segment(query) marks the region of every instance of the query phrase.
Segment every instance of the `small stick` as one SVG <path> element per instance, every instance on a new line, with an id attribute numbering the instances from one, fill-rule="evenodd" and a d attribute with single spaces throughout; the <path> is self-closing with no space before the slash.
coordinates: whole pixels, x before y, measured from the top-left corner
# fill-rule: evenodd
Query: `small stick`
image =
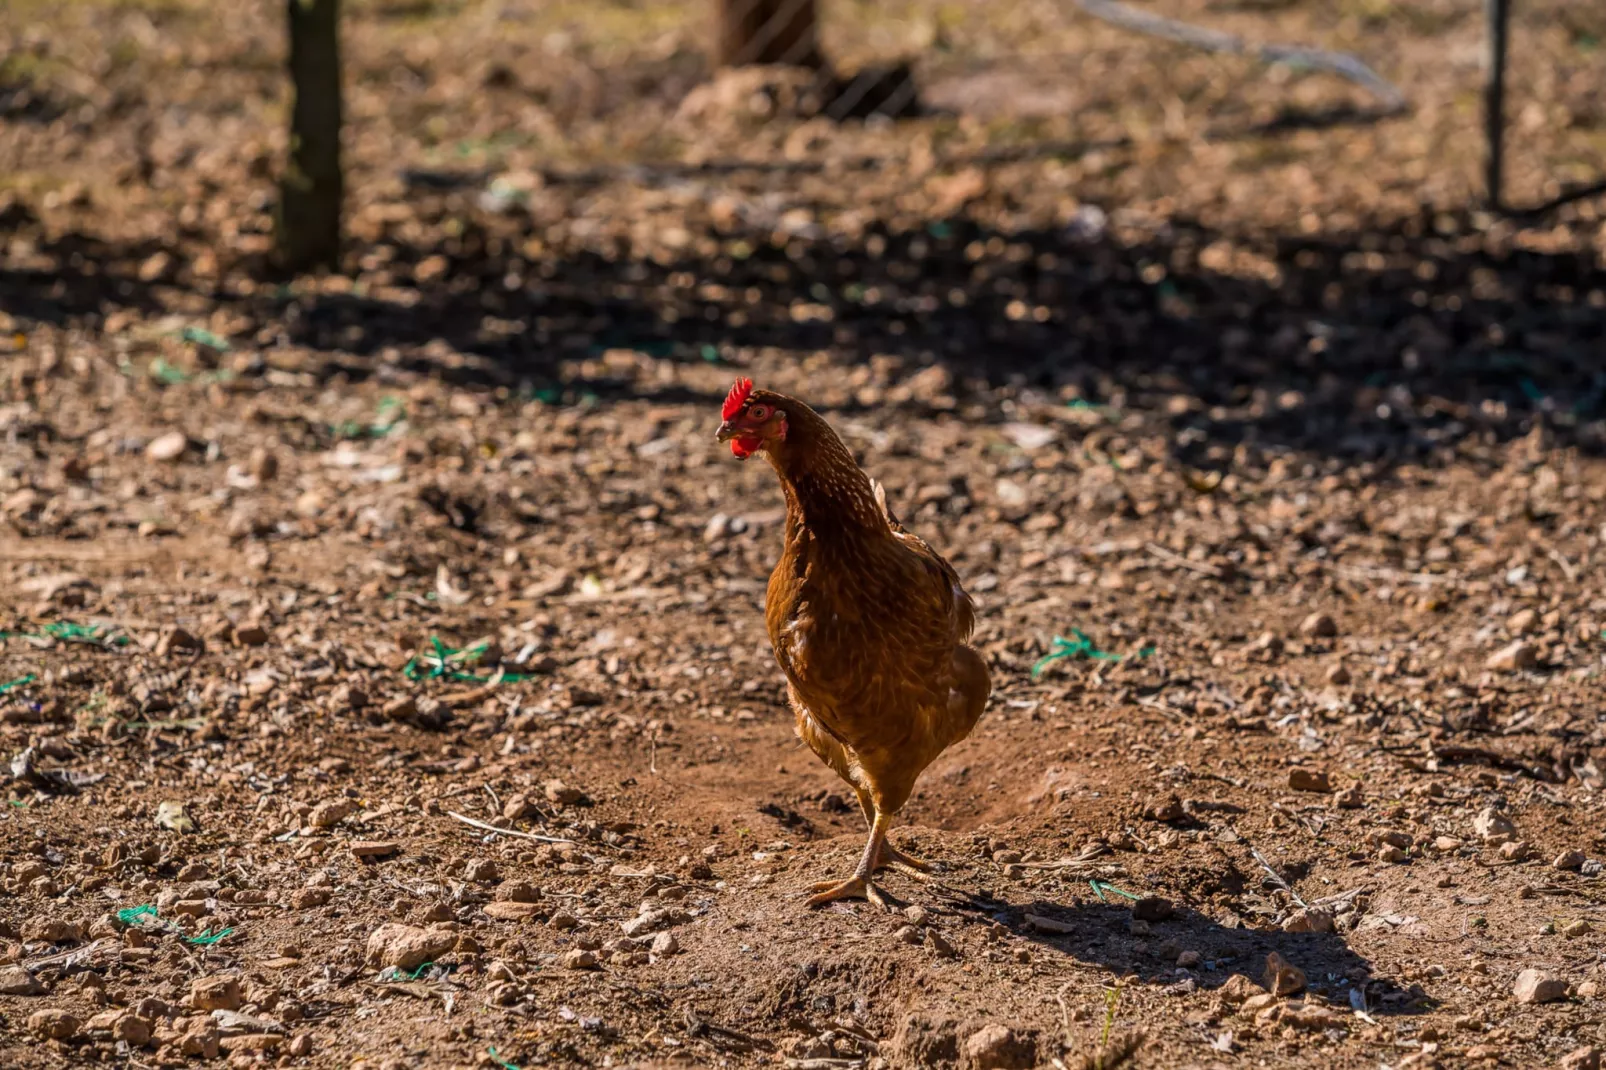
<path id="1" fill-rule="evenodd" d="M 1547 556 L 1559 566 L 1568 582 L 1577 582 L 1577 570 L 1560 551 L 1553 547 L 1546 547 Z"/>
<path id="2" fill-rule="evenodd" d="M 1309 910 L 1308 905 L 1293 889 L 1284 878 L 1275 871 L 1257 848 L 1250 847 L 1250 851 L 1253 857 L 1281 888 L 1286 891 L 1293 900 L 1303 909 Z"/>
<path id="3" fill-rule="evenodd" d="M 502 811 L 502 805 L 498 797 L 488 782 L 482 786 L 491 799 L 495 807 L 496 812 Z"/>
<path id="4" fill-rule="evenodd" d="M 551 837 L 542 835 L 500 828 L 493 825 L 470 818 L 453 811 L 446 811 L 447 815 L 468 825 L 497 834 L 548 843 L 578 845 L 577 841 L 566 838 Z"/>
<path id="5" fill-rule="evenodd" d="M 1148 542 L 1145 547 L 1150 554 L 1165 562 L 1218 580 L 1222 578 L 1220 570 L 1214 566 L 1205 563 L 1192 561 L 1153 542 Z"/>

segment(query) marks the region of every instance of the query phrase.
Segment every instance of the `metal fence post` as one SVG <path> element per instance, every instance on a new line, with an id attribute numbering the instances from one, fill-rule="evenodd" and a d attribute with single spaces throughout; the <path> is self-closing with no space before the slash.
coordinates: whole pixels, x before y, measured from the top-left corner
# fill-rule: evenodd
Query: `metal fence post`
<path id="1" fill-rule="evenodd" d="M 1503 206 L 1503 155 L 1505 76 L 1510 8 L 1509 0 L 1485 0 L 1486 24 L 1486 42 L 1484 98 L 1486 137 L 1486 191 L 1490 208 L 1499 212 Z"/>

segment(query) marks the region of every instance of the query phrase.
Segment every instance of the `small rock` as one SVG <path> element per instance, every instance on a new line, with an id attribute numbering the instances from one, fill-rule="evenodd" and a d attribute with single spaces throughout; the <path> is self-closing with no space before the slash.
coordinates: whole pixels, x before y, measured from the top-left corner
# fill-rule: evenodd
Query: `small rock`
<path id="1" fill-rule="evenodd" d="M 524 920 L 539 915 L 543 909 L 540 904 L 528 902 L 502 901 L 494 901 L 484 905 L 483 911 L 487 916 L 497 920 L 512 921 Z"/>
<path id="2" fill-rule="evenodd" d="M 1506 627 L 1509 634 L 1520 637 L 1532 634 L 1537 628 L 1539 624 L 1539 614 L 1534 608 L 1524 608 L 1512 614 L 1506 621 Z"/>
<path id="3" fill-rule="evenodd" d="M 1176 966 L 1183 969 L 1195 969 L 1202 963 L 1202 954 L 1195 950 L 1183 950 L 1176 959 Z"/>
<path id="4" fill-rule="evenodd" d="M 331 893 L 327 888 L 310 887 L 298 890 L 291 898 L 291 904 L 294 909 L 309 909 L 324 905 L 330 901 Z"/>
<path id="5" fill-rule="evenodd" d="M 1258 654 L 1270 658 L 1280 655 L 1284 648 L 1284 641 L 1273 632 L 1267 631 L 1249 644 L 1248 649 L 1251 654 Z"/>
<path id="6" fill-rule="evenodd" d="M 925 932 L 925 945 L 939 956 L 946 958 L 958 958 L 958 952 L 951 942 L 935 929 L 929 927 Z"/>
<path id="7" fill-rule="evenodd" d="M 150 460 L 162 463 L 169 463 L 177 460 L 188 450 L 189 442 L 184 432 L 174 430 L 163 434 L 154 439 L 146 446 L 145 455 Z"/>
<path id="8" fill-rule="evenodd" d="M 32 973 L 20 965 L 0 967 L 0 995 L 15 996 L 33 996 L 41 993 L 43 989 Z"/>
<path id="9" fill-rule="evenodd" d="M 1582 982 L 1576 986 L 1576 995 L 1581 999 L 1593 999 L 1598 995 L 1599 989 L 1598 983 L 1592 980 Z"/>
<path id="10" fill-rule="evenodd" d="M 73 1015 L 60 1009 L 49 1009 L 36 1012 L 28 1017 L 27 1023 L 29 1032 L 44 1039 L 65 1040 L 77 1035 L 82 1023 Z"/>
<path id="11" fill-rule="evenodd" d="M 236 644 L 243 647 L 259 647 L 267 644 L 270 638 L 269 632 L 262 625 L 242 625 L 234 631 L 234 639 Z"/>
<path id="12" fill-rule="evenodd" d="M 1500 843 L 1514 838 L 1516 831 L 1515 826 L 1507 816 L 1492 807 L 1486 807 L 1474 818 L 1473 829 L 1481 839 L 1489 843 Z"/>
<path id="13" fill-rule="evenodd" d="M 1022 1035 L 1002 1025 L 992 1024 L 983 1027 L 965 1038 L 962 1050 L 964 1065 L 973 1070 L 1028 1070 L 1037 1063 L 1037 1046 L 1034 1038 Z"/>
<path id="14" fill-rule="evenodd" d="M 196 653 L 204 650 L 204 641 L 182 628 L 174 627 L 163 632 L 155 646 L 156 656 L 165 657 L 173 653 Z"/>
<path id="15" fill-rule="evenodd" d="M 577 970 L 597 969 L 598 963 L 596 955 L 590 950 L 575 948 L 567 952 L 562 958 L 562 964 L 566 969 Z"/>
<path id="16" fill-rule="evenodd" d="M 1278 953 L 1272 952 L 1267 956 L 1263 983 L 1266 990 L 1274 996 L 1285 996 L 1304 991 L 1307 981 L 1304 972 L 1290 963 Z"/>
<path id="17" fill-rule="evenodd" d="M 258 446 L 251 454 L 248 463 L 250 474 L 260 482 L 267 482 L 273 480 L 277 475 L 279 468 L 279 463 L 276 455 Z"/>
<path id="18" fill-rule="evenodd" d="M 1174 906 L 1169 899 L 1158 896 L 1146 896 L 1133 902 L 1132 909 L 1132 919 L 1148 922 L 1164 921 L 1174 913 Z"/>
<path id="19" fill-rule="evenodd" d="M 1450 853 L 1460 849 L 1463 845 L 1463 841 L 1457 838 L 1446 836 L 1437 836 L 1434 841 L 1433 846 L 1435 850 L 1441 853 Z"/>
<path id="20" fill-rule="evenodd" d="M 331 828 L 356 811 L 356 804 L 350 800 L 342 798 L 319 804 L 311 810 L 306 819 L 308 826 L 315 828 Z"/>
<path id="21" fill-rule="evenodd" d="M 1599 1049 L 1587 1046 L 1575 1049 L 1562 1057 L 1560 1061 L 1560 1070 L 1601 1070 L 1601 1057 Z"/>
<path id="22" fill-rule="evenodd" d="M 1575 871 L 1580 870 L 1586 860 L 1585 854 L 1575 850 L 1567 850 L 1558 855 L 1552 863 L 1553 868 L 1564 871 Z"/>
<path id="23" fill-rule="evenodd" d="M 1165 795 L 1152 797 L 1145 806 L 1143 816 L 1148 820 L 1160 822 L 1175 822 L 1183 819 L 1185 812 L 1180 798 L 1173 792 Z"/>
<path id="24" fill-rule="evenodd" d="M 400 845 L 393 841 L 367 841 L 360 840 L 352 842 L 349 846 L 350 853 L 355 857 L 362 860 L 375 860 L 389 857 L 396 854 L 400 851 Z"/>
<path id="25" fill-rule="evenodd" d="M 1326 671 L 1325 676 L 1326 682 L 1334 686 L 1340 687 L 1348 685 L 1352 680 L 1351 672 L 1344 664 L 1340 663 L 1330 666 Z"/>
<path id="26" fill-rule="evenodd" d="M 1527 859 L 1531 851 L 1530 845 L 1523 841 L 1506 841 L 1499 846 L 1499 854 L 1507 860 L 1520 861 Z"/>
<path id="27" fill-rule="evenodd" d="M 1392 864 L 1399 864 L 1409 861 L 1410 857 L 1408 852 L 1397 846 L 1389 844 L 1380 848 L 1378 854 L 1379 861 Z"/>
<path id="28" fill-rule="evenodd" d="M 551 916 L 548 921 L 548 926 L 561 931 L 571 930 L 579 926 L 579 920 L 573 915 L 565 911 L 559 911 Z"/>
<path id="29" fill-rule="evenodd" d="M 237 977 L 223 975 L 198 978 L 193 981 L 190 988 L 189 1005 L 196 1010 L 209 1011 L 221 1009 L 231 1011 L 238 1010 L 245 1000 Z"/>
<path id="30" fill-rule="evenodd" d="M 925 924 L 928 919 L 928 911 L 923 907 L 916 904 L 912 904 L 904 909 L 903 914 L 910 924 L 920 926 Z"/>
<path id="31" fill-rule="evenodd" d="M 1288 786 L 1293 790 L 1317 793 L 1330 793 L 1334 790 L 1328 773 L 1303 767 L 1295 767 L 1289 770 Z"/>
<path id="32" fill-rule="evenodd" d="M 509 879 L 500 883 L 493 893 L 493 898 L 498 901 L 524 903 L 530 903 L 537 902 L 541 896 L 538 888 L 526 881 L 515 879 Z"/>
<path id="33" fill-rule="evenodd" d="M 1294 912 L 1280 925 L 1283 931 L 1293 933 L 1331 933 L 1334 929 L 1334 920 L 1331 913 L 1321 908 L 1306 908 Z"/>
<path id="34" fill-rule="evenodd" d="M 1216 995 L 1229 1004 L 1240 1004 L 1251 997 L 1262 994 L 1264 990 L 1245 975 L 1234 973 L 1216 990 Z"/>
<path id="35" fill-rule="evenodd" d="M 545 782 L 543 786 L 543 791 L 547 799 L 554 804 L 565 805 L 580 803 L 585 797 L 584 793 L 577 789 L 567 786 L 562 780 L 553 779 Z"/>
<path id="36" fill-rule="evenodd" d="M 621 928 L 626 936 L 635 937 L 683 924 L 690 920 L 690 915 L 677 908 L 663 908 L 647 911 L 628 921 L 621 923 Z"/>
<path id="37" fill-rule="evenodd" d="M 465 868 L 464 875 L 466 880 L 476 883 L 491 883 L 500 880 L 500 870 L 494 859 L 477 859 L 469 862 Z"/>
<path id="38" fill-rule="evenodd" d="M 1574 938 L 1585 935 L 1593 931 L 1592 925 L 1586 919 L 1577 919 L 1564 926 L 1561 931 L 1564 936 Z"/>
<path id="39" fill-rule="evenodd" d="M 899 941 L 913 946 L 920 946 L 924 940 L 924 935 L 921 929 L 912 925 L 904 925 L 898 929 L 895 935 Z"/>
<path id="40" fill-rule="evenodd" d="M 1558 1001 L 1566 998 L 1567 986 L 1563 980 L 1531 967 L 1518 973 L 1512 993 L 1519 1004 L 1539 1004 Z"/>
<path id="41" fill-rule="evenodd" d="M 656 934 L 651 945 L 651 953 L 660 957 L 665 957 L 679 953 L 680 947 L 678 940 L 674 934 L 666 931 Z"/>
<path id="42" fill-rule="evenodd" d="M 1491 671 L 1504 672 L 1513 672 L 1531 669 L 1537 662 L 1537 651 L 1533 645 L 1523 640 L 1516 640 L 1490 655 L 1485 662 L 1485 667 Z"/>
<path id="43" fill-rule="evenodd" d="M 457 940 L 457 934 L 447 930 L 423 929 L 403 924 L 383 924 L 371 934 L 366 949 L 368 965 L 375 967 L 393 966 L 403 970 L 412 970 L 452 949 Z"/>
<path id="44" fill-rule="evenodd" d="M 891 1053 L 904 1065 L 921 1067 L 952 1066 L 959 1061 L 959 1043 L 956 1034 L 957 1024 L 952 1018 L 938 1019 L 923 1013 L 916 1013 L 903 1018 L 891 1039 Z"/>
<path id="45" fill-rule="evenodd" d="M 1364 805 L 1364 796 L 1358 784 L 1336 792 L 1333 796 L 1333 805 L 1339 809 L 1361 809 Z"/>
<path id="46" fill-rule="evenodd" d="M 520 820 L 539 811 L 534 800 L 524 793 L 510 795 L 503 807 L 502 816 L 507 820 Z"/>
<path id="47" fill-rule="evenodd" d="M 1302 635 L 1319 638 L 1331 638 L 1338 634 L 1336 622 L 1330 615 L 1320 612 L 1313 612 L 1302 621 L 1299 630 Z"/>

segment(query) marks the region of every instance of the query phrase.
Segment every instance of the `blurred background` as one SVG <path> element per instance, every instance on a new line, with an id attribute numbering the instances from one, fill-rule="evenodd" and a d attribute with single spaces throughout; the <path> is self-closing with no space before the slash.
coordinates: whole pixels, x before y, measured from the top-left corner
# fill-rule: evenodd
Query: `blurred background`
<path id="1" fill-rule="evenodd" d="M 761 346 L 860 362 L 882 355 L 917 367 L 943 361 L 977 377 L 1108 392 L 1164 375 L 1210 401 L 1274 374 L 1305 391 L 1419 389 L 1425 379 L 1459 403 L 1543 412 L 1564 428 L 1597 419 L 1603 396 L 1602 198 L 1527 212 L 1606 177 L 1606 6 L 1555 0 L 1515 3 L 1506 54 L 1503 213 L 1490 210 L 1485 103 L 1490 14 L 1479 0 L 1171 0 L 1124 5 L 1092 0 L 360 0 L 214 5 L 192 0 L 13 0 L 0 14 L 0 301 L 14 349 L 45 327 L 119 336 L 138 365 L 146 329 L 201 331 L 222 345 L 169 346 L 158 355 L 176 371 L 366 376 L 401 366 L 557 397 L 577 380 L 594 393 L 636 373 L 596 363 L 620 349 L 664 361 L 734 361 Z"/>

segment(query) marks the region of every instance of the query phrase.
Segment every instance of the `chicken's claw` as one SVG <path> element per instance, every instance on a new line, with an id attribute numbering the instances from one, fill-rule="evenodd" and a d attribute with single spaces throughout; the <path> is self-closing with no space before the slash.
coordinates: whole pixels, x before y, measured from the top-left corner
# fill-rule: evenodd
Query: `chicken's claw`
<path id="1" fill-rule="evenodd" d="M 817 882 L 810 887 L 813 893 L 807 901 L 807 906 L 812 907 L 822 906 L 827 903 L 843 899 L 863 898 L 883 909 L 888 909 L 887 901 L 869 878 L 857 875 L 842 881 L 829 881 Z"/>
<path id="2" fill-rule="evenodd" d="M 918 880 L 926 880 L 934 868 L 931 864 L 902 852 L 889 842 L 884 842 L 881 846 L 876 868 L 881 869 L 889 867 L 895 868 L 909 876 Z"/>

